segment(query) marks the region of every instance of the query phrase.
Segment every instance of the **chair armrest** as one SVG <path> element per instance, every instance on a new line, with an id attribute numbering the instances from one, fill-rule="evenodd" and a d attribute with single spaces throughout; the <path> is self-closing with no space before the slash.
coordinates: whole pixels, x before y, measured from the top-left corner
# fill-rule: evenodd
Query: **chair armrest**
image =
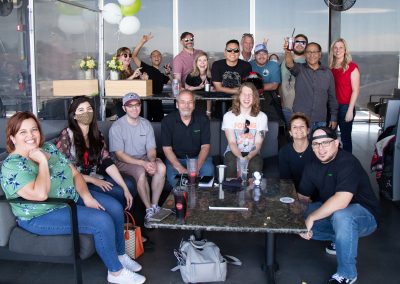
<path id="1" fill-rule="evenodd" d="M 370 104 L 372 102 L 377 102 L 375 103 L 381 102 L 379 101 L 383 98 L 391 98 L 392 96 L 393 95 L 378 94 L 374 94 L 376 95 L 371 95 L 369 96 L 369 100 Z M 378 101 L 372 101 L 372 98 L 377 98 L 380 100 Z"/>
<path id="2" fill-rule="evenodd" d="M 5 194 L 0 197 L 0 202 L 16 203 L 43 204 L 64 204 L 68 206 L 70 212 L 71 226 L 72 232 L 71 232 L 74 250 L 74 257 L 79 255 L 80 248 L 79 237 L 78 227 L 77 212 L 77 207 L 75 201 L 71 199 L 59 198 L 49 198 L 43 201 L 39 201 L 27 200 L 21 197 L 13 199 L 6 199 Z"/>

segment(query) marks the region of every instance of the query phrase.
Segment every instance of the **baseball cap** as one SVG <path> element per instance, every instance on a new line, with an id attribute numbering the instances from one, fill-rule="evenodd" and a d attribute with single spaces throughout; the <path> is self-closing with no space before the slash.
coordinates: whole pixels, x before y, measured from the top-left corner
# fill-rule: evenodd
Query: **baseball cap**
<path id="1" fill-rule="evenodd" d="M 257 44 L 255 47 L 254 52 L 257 53 L 261 51 L 266 51 L 264 52 L 268 53 L 267 46 L 264 44 Z"/>
<path id="2" fill-rule="evenodd" d="M 312 137 L 311 139 L 312 141 L 317 139 L 324 138 L 330 138 L 335 140 L 338 139 L 336 131 L 329 127 L 323 126 L 321 127 L 317 127 L 312 133 Z M 325 132 L 325 136 L 324 134 L 316 136 L 314 136 L 314 134 L 317 130 L 321 130 Z"/>
<path id="3" fill-rule="evenodd" d="M 131 92 L 132 93 L 128 93 L 124 96 L 122 102 L 123 100 L 123 106 L 125 106 L 131 102 L 131 101 L 135 100 L 140 101 L 140 98 L 138 94 Z"/>

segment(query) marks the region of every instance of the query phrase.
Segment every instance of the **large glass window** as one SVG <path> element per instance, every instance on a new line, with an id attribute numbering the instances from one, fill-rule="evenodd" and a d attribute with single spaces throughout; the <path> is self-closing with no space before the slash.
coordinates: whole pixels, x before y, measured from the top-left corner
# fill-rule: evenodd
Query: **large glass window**
<path id="1" fill-rule="evenodd" d="M 322 47 L 324 64 L 327 64 L 327 58 L 329 30 L 329 23 L 328 8 L 323 1 L 301 1 L 292 0 L 282 1 L 271 1 L 256 0 L 256 11 L 255 15 L 256 23 L 256 28 L 255 39 L 257 43 L 262 43 L 264 39 L 268 39 L 268 49 L 270 54 L 275 53 L 279 54 L 281 60 L 283 60 L 283 44 L 284 38 L 292 35 L 293 29 L 295 29 L 294 35 L 301 33 L 306 35 L 310 42 L 318 42 Z"/>
<path id="2" fill-rule="evenodd" d="M 378 1 L 368 0 L 364 1 L 357 1 L 355 5 L 349 10 L 342 13 L 341 18 L 341 35 L 348 43 L 354 62 L 359 65 L 361 76 L 361 83 L 360 94 L 357 105 L 365 107 L 371 94 L 391 94 L 398 85 L 399 69 L 399 65 L 400 35 L 398 30 L 400 25 L 400 1 L 384 0 Z"/>
<path id="3" fill-rule="evenodd" d="M 27 34 L 28 32 L 26 18 L 27 13 L 26 4 L 27 1 L 18 2 L 18 5 L 14 5 L 12 10 L 3 10 L 0 19 L 0 117 L 9 116 L 17 111 L 24 110 L 31 110 L 31 97 L 29 81 L 29 74 L 28 70 L 29 66 L 29 44 L 27 41 Z"/>
<path id="4" fill-rule="evenodd" d="M 38 117 L 45 119 L 65 119 L 68 100 L 63 97 L 55 97 L 53 90 L 53 80 L 72 80 L 85 79 L 84 73 L 79 66 L 80 60 L 87 56 L 92 56 L 97 62 L 99 57 L 98 38 L 98 16 L 96 12 L 57 1 L 35 1 L 34 6 L 35 36 L 35 49 Z M 83 1 L 86 6 L 97 1 L 93 0 L 91 1 Z"/>
<path id="5" fill-rule="evenodd" d="M 227 41 L 231 39 L 236 39 L 240 40 L 243 33 L 249 32 L 250 24 L 250 7 L 248 1 L 236 0 L 218 0 L 220 1 L 208 0 L 199 1 L 193 0 L 187 0 L 183 1 L 179 1 L 179 36 L 182 32 L 189 31 L 195 35 L 195 48 L 201 49 L 209 53 L 210 61 L 214 61 L 223 58 L 223 52 Z"/>

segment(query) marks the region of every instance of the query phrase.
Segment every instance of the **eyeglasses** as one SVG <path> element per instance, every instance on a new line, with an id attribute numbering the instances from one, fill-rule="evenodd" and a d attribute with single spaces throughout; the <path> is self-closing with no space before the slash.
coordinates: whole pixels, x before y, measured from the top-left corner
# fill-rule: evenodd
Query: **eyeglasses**
<path id="1" fill-rule="evenodd" d="M 305 53 L 308 55 L 313 55 L 318 54 L 321 52 L 319 51 L 306 51 Z"/>
<path id="2" fill-rule="evenodd" d="M 193 42 L 194 41 L 194 37 L 190 38 L 186 38 L 182 40 L 187 43 L 188 42 Z"/>
<path id="3" fill-rule="evenodd" d="M 125 58 L 129 57 L 130 59 L 132 56 L 132 54 L 121 54 L 121 56 L 123 56 Z"/>
<path id="4" fill-rule="evenodd" d="M 306 41 L 297 40 L 296 39 L 295 44 L 300 44 L 304 46 L 306 45 Z"/>
<path id="5" fill-rule="evenodd" d="M 246 119 L 245 122 L 245 129 L 244 134 L 245 134 L 249 133 L 250 129 L 249 130 L 250 122 L 250 121 Z"/>
<path id="6" fill-rule="evenodd" d="M 141 107 L 141 104 L 139 103 L 137 104 L 133 104 L 125 105 L 126 108 L 131 109 L 137 109 Z"/>
<path id="7" fill-rule="evenodd" d="M 238 53 L 241 51 L 237 48 L 233 49 L 227 49 L 225 50 L 229 53 L 235 52 L 233 53 Z"/>
<path id="8" fill-rule="evenodd" d="M 311 144 L 312 148 L 317 149 L 319 149 L 321 145 L 323 148 L 327 148 L 331 145 L 329 144 L 335 140 L 327 140 L 329 141 L 325 141 L 318 143 L 319 142 L 314 142 Z"/>

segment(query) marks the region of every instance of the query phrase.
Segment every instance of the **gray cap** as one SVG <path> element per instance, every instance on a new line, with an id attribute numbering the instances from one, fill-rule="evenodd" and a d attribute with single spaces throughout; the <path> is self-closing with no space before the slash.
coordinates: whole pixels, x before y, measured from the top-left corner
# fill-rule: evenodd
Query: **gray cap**
<path id="1" fill-rule="evenodd" d="M 255 47 L 254 52 L 257 53 L 261 51 L 263 51 L 267 53 L 268 53 L 267 46 L 264 44 L 257 44 Z"/>
<path id="2" fill-rule="evenodd" d="M 134 100 L 136 100 L 140 102 L 140 98 L 138 94 L 131 92 L 132 93 L 127 93 L 123 98 L 122 103 L 123 101 L 123 106 L 125 106 L 130 102 Z"/>

